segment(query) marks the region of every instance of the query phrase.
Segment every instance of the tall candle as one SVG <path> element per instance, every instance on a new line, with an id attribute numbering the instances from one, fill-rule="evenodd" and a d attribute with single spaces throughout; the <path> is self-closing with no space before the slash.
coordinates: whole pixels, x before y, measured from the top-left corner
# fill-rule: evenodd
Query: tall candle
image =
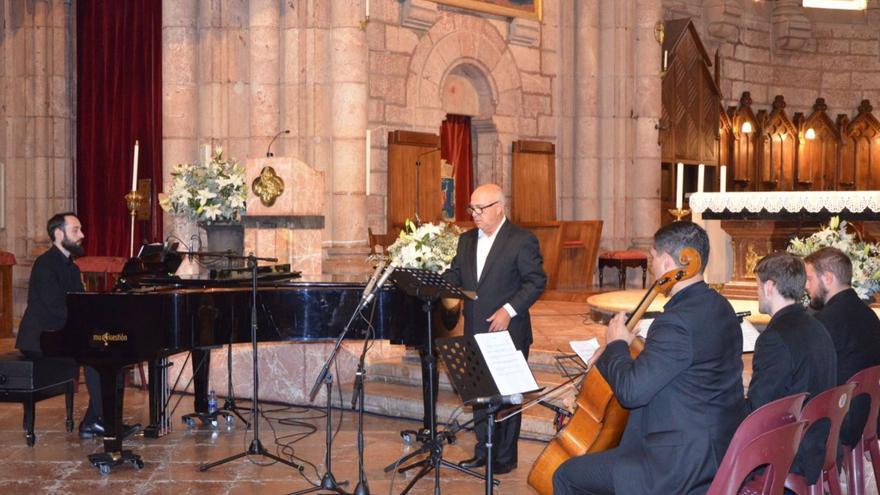
<path id="1" fill-rule="evenodd" d="M 207 165 L 211 160 L 210 156 L 211 152 L 211 148 L 210 144 L 205 144 L 204 149 L 204 164 Z"/>
<path id="2" fill-rule="evenodd" d="M 134 146 L 133 165 L 132 186 L 130 191 L 136 191 L 137 189 L 138 167 L 139 155 L 139 143 L 137 139 Z"/>
<path id="3" fill-rule="evenodd" d="M 719 190 L 722 194 L 726 192 L 726 184 L 727 166 L 725 165 L 721 165 L 720 168 L 720 186 Z"/>
<path id="4" fill-rule="evenodd" d="M 677 165 L 677 171 L 676 194 L 676 209 L 681 210 L 683 206 L 683 186 L 684 164 L 680 162 Z"/>
<path id="5" fill-rule="evenodd" d="M 663 55 L 663 65 L 662 70 L 665 71 L 668 69 L 668 50 L 664 50 Z"/>
<path id="6" fill-rule="evenodd" d="M 698 184 L 697 191 L 701 193 L 704 192 L 705 164 L 699 164 L 698 169 Z"/>
<path id="7" fill-rule="evenodd" d="M 365 0 L 365 18 L 369 19 L 370 15 L 370 0 Z"/>
<path id="8" fill-rule="evenodd" d="M 369 196 L 371 192 L 370 187 L 371 159 L 371 130 L 367 129 L 365 137 L 365 187 L 366 195 Z"/>

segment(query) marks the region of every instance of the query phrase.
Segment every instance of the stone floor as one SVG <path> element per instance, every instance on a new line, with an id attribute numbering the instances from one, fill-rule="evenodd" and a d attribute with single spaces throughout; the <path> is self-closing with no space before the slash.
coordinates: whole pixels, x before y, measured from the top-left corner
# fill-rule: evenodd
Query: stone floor
<path id="1" fill-rule="evenodd" d="M 140 472 L 128 466 L 115 468 L 108 476 L 102 476 L 87 462 L 87 455 L 102 450 L 98 440 L 79 440 L 77 433 L 65 433 L 63 423 L 64 411 L 63 396 L 38 403 L 37 411 L 37 444 L 32 448 L 26 446 L 21 429 L 22 411 L 18 404 L 0 404 L 0 492 L 5 495 L 46 493 L 77 494 L 216 494 L 287 493 L 308 488 L 323 475 L 324 445 L 323 411 L 269 405 L 260 426 L 260 436 L 265 448 L 284 458 L 304 462 L 305 468 L 302 474 L 282 464 L 263 465 L 267 458 L 241 459 L 198 473 L 197 466 L 246 450 L 252 439 L 252 431 L 247 431 L 237 419 L 230 430 L 212 431 L 208 429 L 189 430 L 178 420 L 192 402 L 185 396 L 175 414 L 175 431 L 160 439 L 134 438 L 125 445 L 143 457 L 146 466 Z M 369 415 L 365 419 L 365 467 L 370 490 L 373 494 L 399 493 L 407 483 L 406 475 L 398 475 L 394 480 L 382 468 L 413 449 L 402 443 L 399 430 L 419 426 L 414 422 Z M 337 480 L 357 481 L 356 414 L 346 410 L 334 445 L 333 470 Z M 503 481 L 498 494 L 534 494 L 525 481 L 530 467 L 543 448 L 542 442 L 521 440 L 519 469 L 498 478 Z M 444 468 L 441 472 L 441 488 L 447 494 L 481 493 L 483 482 Z M 137 389 L 128 389 L 126 395 L 126 421 L 146 421 L 147 394 Z M 446 448 L 446 457 L 452 461 L 468 457 L 475 441 L 472 434 L 463 432 L 455 444 Z M 433 493 L 433 478 L 425 478 L 417 483 L 411 494 Z M 76 418 L 82 418 L 87 398 L 81 395 L 76 399 Z M 334 411 L 334 428 L 339 418 L 339 411 Z"/>

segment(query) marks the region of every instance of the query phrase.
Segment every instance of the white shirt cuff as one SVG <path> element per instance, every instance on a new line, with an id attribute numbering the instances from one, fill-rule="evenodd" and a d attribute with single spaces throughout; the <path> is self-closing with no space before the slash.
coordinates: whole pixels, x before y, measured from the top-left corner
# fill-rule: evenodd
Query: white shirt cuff
<path id="1" fill-rule="evenodd" d="M 510 303 L 506 303 L 503 307 L 507 312 L 511 318 L 512 318 L 516 317 L 517 313 L 513 307 Z"/>

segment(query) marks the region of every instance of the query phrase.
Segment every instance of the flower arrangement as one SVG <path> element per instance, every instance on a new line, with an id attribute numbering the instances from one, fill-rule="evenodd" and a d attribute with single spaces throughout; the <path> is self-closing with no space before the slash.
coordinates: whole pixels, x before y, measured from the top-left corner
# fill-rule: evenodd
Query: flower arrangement
<path id="1" fill-rule="evenodd" d="M 847 222 L 834 215 L 825 227 L 808 237 L 791 239 L 787 252 L 804 257 L 824 247 L 833 247 L 839 249 L 850 257 L 853 269 L 852 278 L 852 286 L 861 299 L 869 299 L 876 293 L 880 292 L 880 245 L 859 240 L 856 233 L 849 232 Z"/>
<path id="2" fill-rule="evenodd" d="M 222 148 L 216 148 L 210 163 L 177 164 L 171 173 L 172 181 L 169 191 L 160 198 L 160 205 L 164 210 L 176 215 L 182 215 L 193 221 L 201 223 L 237 222 L 246 210 L 245 170 L 236 161 L 224 159 Z"/>
<path id="3" fill-rule="evenodd" d="M 388 249 L 392 263 L 399 267 L 425 269 L 437 272 L 442 272 L 448 269 L 455 255 L 461 230 L 454 225 L 441 222 L 440 224 L 427 223 L 417 226 L 408 219 L 398 238 Z"/>

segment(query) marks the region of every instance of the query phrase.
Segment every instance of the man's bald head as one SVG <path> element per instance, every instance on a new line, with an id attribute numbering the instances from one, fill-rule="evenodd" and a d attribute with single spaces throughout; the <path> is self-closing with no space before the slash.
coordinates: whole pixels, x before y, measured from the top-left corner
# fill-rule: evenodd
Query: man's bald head
<path id="1" fill-rule="evenodd" d="M 502 188 L 496 184 L 489 183 L 481 185 L 475 189 L 471 196 L 471 200 L 468 210 L 478 228 L 488 235 L 492 235 L 500 225 L 504 218 L 504 210 L 505 200 Z"/>

